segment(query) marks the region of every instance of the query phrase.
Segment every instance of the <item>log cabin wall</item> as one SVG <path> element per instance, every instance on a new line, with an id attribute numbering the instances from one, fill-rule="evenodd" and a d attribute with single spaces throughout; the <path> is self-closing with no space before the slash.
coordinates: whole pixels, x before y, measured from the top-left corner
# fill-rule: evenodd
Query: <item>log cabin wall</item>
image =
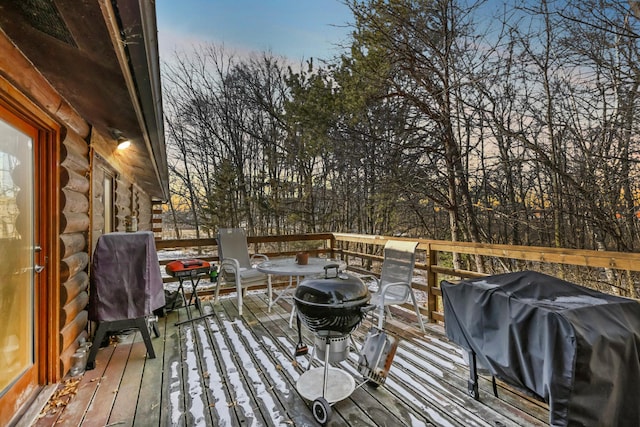
<path id="1" fill-rule="evenodd" d="M 131 186 L 130 182 L 121 176 L 116 178 L 115 185 L 115 231 L 122 232 L 127 231 L 131 214 Z"/>
<path id="2" fill-rule="evenodd" d="M 52 275 L 50 295 L 60 303 L 52 304 L 51 313 L 57 318 L 49 324 L 51 336 L 57 337 L 48 349 L 53 370 L 48 376 L 48 380 L 56 380 L 68 372 L 71 365 L 71 357 L 77 347 L 79 338 L 88 338 L 88 311 L 89 265 L 96 239 L 105 232 L 105 200 L 113 204 L 110 208 L 115 217 L 110 231 L 127 231 L 127 222 L 133 214 L 138 218 L 138 230 L 153 230 L 154 224 L 153 204 L 150 196 L 129 180 L 119 175 L 110 164 L 99 156 L 93 156 L 88 140 L 93 141 L 95 134 L 85 122 L 38 76 L 24 73 L 25 85 L 35 87 L 35 82 L 39 82 L 38 91 L 29 94 L 40 104 L 53 108 L 39 107 L 60 125 L 61 129 L 58 140 L 54 142 L 58 147 L 59 164 L 55 165 L 60 183 L 57 188 L 58 212 L 49 213 L 57 219 L 53 237 L 57 242 L 58 247 L 51 250 L 51 259 L 58 261 L 58 271 Z M 110 175 L 113 182 L 113 193 L 111 198 L 105 198 L 104 181 Z M 19 92 L 0 78 L 0 90 L 14 95 Z"/>
<path id="3" fill-rule="evenodd" d="M 156 239 L 157 240 L 163 238 L 163 224 L 162 220 L 163 208 L 163 203 L 160 201 L 152 201 L 152 220 L 151 218 L 152 225 L 152 230 Z"/>
<path id="4" fill-rule="evenodd" d="M 106 232 L 117 231 L 152 231 L 152 198 L 139 187 L 116 173 L 114 169 L 100 156 L 94 153 L 92 177 L 92 227 L 91 231 L 92 253 L 97 241 L 98 237 Z M 105 201 L 114 201 L 114 218 L 106 218 L 112 211 L 105 207 Z M 105 194 L 109 187 L 113 194 Z M 110 187 L 105 182 L 111 183 Z"/>
<path id="5" fill-rule="evenodd" d="M 141 188 L 134 184 L 123 176 L 118 176 L 115 182 L 115 200 L 116 224 L 115 231 L 127 232 L 128 231 L 152 231 L 152 201 L 150 196 L 142 191 Z"/>
<path id="6" fill-rule="evenodd" d="M 113 204 L 113 185 L 115 172 L 103 158 L 92 150 L 91 192 L 91 247 L 90 254 L 93 254 L 98 239 L 103 233 L 113 231 L 113 217 L 107 218 L 105 216 L 111 216 L 112 208 L 105 208 L 106 204 Z"/>
<path id="7" fill-rule="evenodd" d="M 151 197 L 145 193 L 136 185 L 134 185 L 135 200 L 136 200 L 134 212 L 137 217 L 138 229 L 140 231 L 153 231 L 153 205 Z"/>
<path id="8" fill-rule="evenodd" d="M 49 280 L 46 293 L 51 302 L 47 303 L 46 324 L 41 325 L 52 339 L 46 346 L 44 358 L 47 365 L 43 373 L 44 381 L 56 381 L 69 371 L 71 356 L 75 349 L 77 340 L 80 336 L 86 336 L 88 314 L 85 308 L 88 301 L 88 275 L 86 270 L 89 260 L 87 248 L 87 234 L 89 227 L 88 195 L 89 151 L 86 139 L 90 133 L 90 127 L 86 120 L 65 100 L 6 37 L 0 30 L 0 95 L 8 104 L 22 112 L 25 117 L 34 117 L 41 124 L 53 119 L 59 129 L 51 143 L 56 163 L 50 169 L 58 176 L 50 181 L 54 211 L 44 213 L 43 220 L 51 225 L 51 246 L 48 259 L 58 268 L 48 274 Z"/>
<path id="9" fill-rule="evenodd" d="M 33 147 L 36 193 L 33 228 L 39 241 L 34 241 L 35 261 L 46 268 L 34 276 L 30 315 L 33 319 L 31 347 L 32 364 L 18 376 L 0 395 L 0 425 L 4 425 L 27 407 L 43 385 L 58 381 L 69 371 L 71 356 L 77 346 L 78 339 L 87 335 L 89 271 L 94 238 L 103 233 L 105 212 L 112 214 L 111 230 L 126 230 L 126 224 L 115 222 L 116 215 L 125 216 L 133 209 L 141 219 L 140 228 L 151 227 L 149 196 L 135 187 L 134 182 L 156 198 L 166 197 L 168 179 L 162 125 L 154 1 L 2 1 L 0 17 L 0 104 L 5 119 L 9 115 L 31 130 L 35 130 Z M 109 208 L 95 203 L 92 156 L 95 147 L 94 137 L 102 143 L 107 162 L 115 171 Z M 117 138 L 112 130 L 119 130 L 133 140 L 132 150 L 118 157 L 114 155 Z M 119 177 L 120 172 L 128 175 L 128 180 Z M 116 208 L 116 198 L 121 205 Z"/>
<path id="10" fill-rule="evenodd" d="M 91 145 L 94 149 L 90 150 L 89 145 L 76 134 L 70 131 L 63 144 L 62 163 L 62 198 L 63 202 L 60 239 L 63 249 L 61 273 L 62 290 L 61 295 L 61 370 L 65 374 L 70 367 L 70 359 L 80 338 L 87 338 L 88 313 L 86 309 L 88 301 L 88 287 L 90 271 L 90 256 L 95 248 L 98 239 L 102 234 L 114 231 L 123 232 L 132 231 L 132 217 L 136 217 L 138 230 L 152 230 L 152 206 L 151 197 L 114 168 L 106 158 L 109 150 L 108 141 L 102 136 L 92 132 Z"/>
<path id="11" fill-rule="evenodd" d="M 87 311 L 89 278 L 87 268 L 89 263 L 88 236 L 90 220 L 89 209 L 89 192 L 90 182 L 88 177 L 90 169 L 89 156 L 89 147 L 83 138 L 72 130 L 68 130 L 61 146 L 61 157 L 60 180 L 61 185 L 60 204 L 61 213 L 60 228 L 60 287 L 60 366 L 61 373 L 66 373 L 70 367 L 70 360 L 77 347 L 80 337 L 87 338 L 88 311 Z"/>

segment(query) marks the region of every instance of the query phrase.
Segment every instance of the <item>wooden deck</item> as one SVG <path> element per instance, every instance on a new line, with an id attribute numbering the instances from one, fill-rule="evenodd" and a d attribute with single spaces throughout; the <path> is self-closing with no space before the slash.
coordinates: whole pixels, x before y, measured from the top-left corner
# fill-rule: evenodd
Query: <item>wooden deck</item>
<path id="1" fill-rule="evenodd" d="M 61 405 L 54 412 L 51 408 L 34 423 L 39 426 L 317 426 L 307 403 L 296 390 L 296 380 L 308 365 L 308 358 L 300 357 L 296 362 L 292 356 L 297 340 L 297 329 L 289 327 L 289 306 L 285 301 L 268 313 L 265 293 L 250 293 L 245 300 L 244 319 L 237 318 L 236 299 L 226 298 L 213 307 L 208 302 L 204 308 L 214 310 L 216 315 L 175 327 L 175 322 L 186 319 L 186 308 L 179 308 L 160 320 L 161 337 L 152 339 L 157 358 L 149 360 L 139 333 L 131 334 L 120 342 L 99 350 L 95 369 L 87 372 L 77 381 L 68 380 L 50 402 Z M 334 404 L 329 426 L 528 426 L 547 425 L 548 412 L 544 405 L 526 398 L 500 385 L 498 399 L 492 395 L 490 378 L 481 377 L 481 401 L 474 401 L 466 392 L 468 373 L 459 348 L 446 340 L 442 326 L 428 325 L 427 335 L 395 319 L 387 323 L 388 329 L 402 338 L 386 384 L 377 388 L 366 385 L 358 388 L 347 398 Z M 355 368 L 356 352 L 339 366 L 360 382 Z M 371 322 L 367 319 L 353 335 L 359 344 Z M 312 344 L 311 335 L 305 332 L 307 346 Z"/>

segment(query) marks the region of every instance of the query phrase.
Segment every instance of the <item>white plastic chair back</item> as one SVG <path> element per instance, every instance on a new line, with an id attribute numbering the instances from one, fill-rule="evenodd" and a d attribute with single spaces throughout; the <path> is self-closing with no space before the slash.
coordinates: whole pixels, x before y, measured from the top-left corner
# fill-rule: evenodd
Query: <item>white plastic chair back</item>
<path id="1" fill-rule="evenodd" d="M 415 250 L 418 244 L 417 242 L 389 240 L 385 246 L 384 251 L 384 257 L 380 279 L 380 286 L 381 290 L 386 284 L 401 282 L 408 283 L 407 287 L 394 286 L 388 289 L 385 298 L 385 304 L 400 304 L 409 301 L 411 294 L 411 285 L 416 257 Z"/>
<path id="2" fill-rule="evenodd" d="M 237 260 L 241 269 L 250 269 L 251 267 L 247 241 L 245 230 L 241 228 L 223 228 L 218 230 L 218 250 L 220 260 L 227 258 L 232 258 Z M 235 281 L 234 272 L 223 269 L 222 273 L 224 276 L 225 280 L 232 282 Z"/>

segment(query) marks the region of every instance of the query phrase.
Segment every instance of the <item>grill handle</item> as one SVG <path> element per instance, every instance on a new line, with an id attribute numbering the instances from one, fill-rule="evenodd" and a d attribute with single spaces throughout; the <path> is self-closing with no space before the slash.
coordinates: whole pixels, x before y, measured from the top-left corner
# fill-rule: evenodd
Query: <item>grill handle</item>
<path id="1" fill-rule="evenodd" d="M 325 271 L 325 279 L 328 278 L 328 270 L 334 268 L 335 270 L 335 276 L 333 276 L 333 278 L 337 278 L 339 274 L 339 270 L 340 266 L 338 263 L 331 263 L 329 264 L 328 264 L 323 267 Z"/>
<path id="2" fill-rule="evenodd" d="M 360 308 L 362 315 L 366 315 L 368 313 L 372 311 L 376 308 L 376 305 L 374 304 L 366 304 Z"/>

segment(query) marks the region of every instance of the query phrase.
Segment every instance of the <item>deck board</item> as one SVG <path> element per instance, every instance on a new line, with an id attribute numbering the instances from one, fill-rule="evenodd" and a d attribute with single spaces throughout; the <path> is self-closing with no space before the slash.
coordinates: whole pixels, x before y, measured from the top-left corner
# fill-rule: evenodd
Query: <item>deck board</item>
<path id="1" fill-rule="evenodd" d="M 243 318 L 238 318 L 236 298 L 224 298 L 214 306 L 205 301 L 203 310 L 213 310 L 216 315 L 178 325 L 174 323 L 187 319 L 186 308 L 180 308 L 159 319 L 160 337 L 151 336 L 157 358 L 149 360 L 139 333 L 133 334 L 118 345 L 100 349 L 96 361 L 96 368 L 83 375 L 76 395 L 61 414 L 51 414 L 38 419 L 37 426 L 215 426 L 316 426 L 308 403 L 300 395 L 296 387 L 297 378 L 309 367 L 309 357 L 294 358 L 293 353 L 298 340 L 296 327 L 289 327 L 290 304 L 284 299 L 268 311 L 265 293 L 252 291 L 245 299 Z M 428 324 L 425 336 L 396 317 L 387 323 L 388 330 L 401 338 L 386 385 L 376 388 L 364 383 L 348 397 L 334 404 L 329 426 L 547 426 L 548 411 L 545 406 L 502 384 L 497 399 L 492 393 L 490 378 L 481 375 L 481 401 L 475 401 L 465 393 L 468 373 L 459 347 L 447 341 L 442 326 Z M 348 359 L 338 366 L 354 377 L 358 386 L 361 382 L 357 369 L 357 353 L 351 352 Z M 358 347 L 372 323 L 367 319 L 352 335 Z M 303 327 L 304 341 L 312 352 L 313 335 Z M 190 308 L 194 317 L 200 315 L 195 308 Z M 320 362 L 313 360 L 313 366 L 321 366 Z"/>
<path id="2" fill-rule="evenodd" d="M 135 425 L 135 419 L 144 420 L 150 425 L 160 425 L 162 390 L 163 384 L 164 360 L 166 360 L 168 353 L 166 347 L 166 319 L 161 318 L 158 322 L 158 327 L 160 334 L 159 339 L 152 335 L 152 343 L 157 360 L 157 362 L 144 363 L 143 368 L 139 394 L 134 394 L 135 386 L 130 394 L 123 397 L 130 402 L 136 402 L 136 408 L 131 425 Z M 140 357 L 132 353 L 131 357 L 137 359 Z M 136 338 L 141 341 L 142 337 L 138 334 Z M 143 341 L 140 346 L 146 351 Z"/>
<path id="3" fill-rule="evenodd" d="M 122 368 L 122 374 L 118 376 L 118 380 L 117 388 L 113 391 L 115 398 L 107 420 L 106 425 L 114 425 L 126 427 L 132 426 L 137 407 L 137 399 L 132 399 L 131 396 L 137 396 L 143 390 L 140 386 L 145 364 L 146 347 L 142 341 L 140 332 L 134 334 L 133 344 L 130 344 L 130 348 L 129 357 L 124 360 L 125 364 Z M 116 387 L 115 380 L 112 385 Z M 118 348 L 123 347 L 120 344 Z M 118 356 L 114 353 L 114 357 Z"/>
<path id="4" fill-rule="evenodd" d="M 110 360 L 100 381 L 90 405 L 83 419 L 83 426 L 92 427 L 97 427 L 106 425 L 114 403 L 118 393 L 122 379 L 132 347 L 132 344 L 135 334 L 131 334 L 121 343 L 115 347 Z"/>
<path id="5" fill-rule="evenodd" d="M 47 416 L 37 420 L 37 426 L 43 426 L 55 425 L 58 426 L 76 426 L 83 425 L 83 421 L 88 409 L 94 400 L 94 396 L 99 386 L 108 365 L 115 350 L 115 346 L 109 346 L 99 350 L 96 359 L 96 369 L 86 372 L 83 376 L 78 387 L 75 395 L 55 420 Z"/>

